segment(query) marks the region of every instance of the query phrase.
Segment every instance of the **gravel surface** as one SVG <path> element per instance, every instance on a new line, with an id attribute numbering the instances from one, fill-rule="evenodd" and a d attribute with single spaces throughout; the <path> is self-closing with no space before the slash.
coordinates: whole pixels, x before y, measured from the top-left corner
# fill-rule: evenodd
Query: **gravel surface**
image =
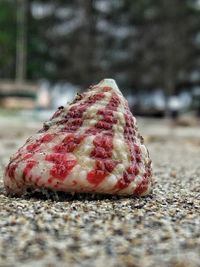
<path id="1" fill-rule="evenodd" d="M 0 118 L 0 221 L 0 267 L 44 266 L 48 267 L 55 266 L 116 267 L 127 266 L 134 267 L 139 266 L 148 267 L 152 266 L 187 267 L 200 266 L 200 185 L 199 181 L 200 171 L 200 133 L 199 128 L 171 128 L 167 122 L 151 120 L 139 120 L 140 131 L 144 136 L 154 164 L 154 171 L 155 183 L 153 192 L 149 196 L 141 198 L 125 198 L 102 196 L 54 194 L 40 193 L 30 194 L 22 198 L 10 198 L 5 195 L 2 180 L 2 173 L 5 165 L 8 161 L 10 156 L 24 141 L 29 135 L 39 128 L 40 123 L 23 119 L 10 118 L 10 120 Z"/>

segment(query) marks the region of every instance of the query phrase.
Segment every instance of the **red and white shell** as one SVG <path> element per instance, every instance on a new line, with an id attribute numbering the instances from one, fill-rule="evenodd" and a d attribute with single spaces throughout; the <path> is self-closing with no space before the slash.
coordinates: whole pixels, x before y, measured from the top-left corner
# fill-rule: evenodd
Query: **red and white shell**
<path id="1" fill-rule="evenodd" d="M 79 96 L 68 106 L 59 108 L 48 122 L 44 123 L 44 128 L 28 139 L 24 146 L 20 148 L 17 152 L 11 159 L 5 171 L 4 180 L 5 188 L 8 193 L 20 195 L 26 192 L 27 188 L 43 188 L 67 192 L 97 193 L 123 195 L 145 195 L 150 191 L 152 184 L 152 176 L 151 161 L 147 150 L 142 141 L 141 137 L 137 131 L 136 120 L 130 111 L 126 100 L 118 88 L 114 80 L 110 79 L 105 79 Z"/>

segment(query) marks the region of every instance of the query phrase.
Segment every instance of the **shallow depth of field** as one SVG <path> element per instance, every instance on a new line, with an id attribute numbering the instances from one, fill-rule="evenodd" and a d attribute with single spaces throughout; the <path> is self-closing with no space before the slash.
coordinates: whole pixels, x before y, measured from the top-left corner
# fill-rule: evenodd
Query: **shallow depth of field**
<path id="1" fill-rule="evenodd" d="M 0 5 L 0 267 L 27 267 L 31 266 L 48 267 L 56 266 L 113 267 L 125 266 L 130 267 L 198 267 L 200 263 L 200 1 L 196 0 L 153 1 L 149 0 L 130 1 L 126 0 L 79 0 L 71 1 L 57 0 L 53 1 L 29 0 L 1 0 Z M 143 137 L 153 163 L 154 183 L 152 192 L 147 197 L 137 198 L 109 196 L 47 193 L 31 193 L 20 198 L 7 196 L 3 183 L 3 174 L 12 154 L 25 143 L 26 139 L 41 129 L 44 121 L 48 120 L 58 107 L 72 101 L 75 95 L 82 92 L 92 84 L 97 84 L 102 78 L 114 78 L 128 102 L 131 110 L 137 120 L 139 131 Z"/>

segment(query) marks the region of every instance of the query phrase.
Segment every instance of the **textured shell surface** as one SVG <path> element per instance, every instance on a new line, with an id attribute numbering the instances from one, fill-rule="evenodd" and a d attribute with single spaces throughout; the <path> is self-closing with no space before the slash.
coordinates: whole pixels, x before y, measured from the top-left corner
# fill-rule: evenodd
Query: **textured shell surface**
<path id="1" fill-rule="evenodd" d="M 39 188 L 50 189 L 56 191 L 88 193 L 95 193 L 132 196 L 137 195 L 137 196 L 144 195 L 150 192 L 152 185 L 152 169 L 148 151 L 143 143 L 143 139 L 138 132 L 136 120 L 129 108 L 127 101 L 122 94 L 114 80 L 110 79 L 104 79 L 99 84 L 92 86 L 86 91 L 80 95 L 77 95 L 72 103 L 64 107 L 60 107 L 54 114 L 49 121 L 45 122 L 42 129 L 28 139 L 24 145 L 12 156 L 8 165 L 5 170 L 4 179 L 4 183 L 6 190 L 9 194 L 22 195 L 28 188 L 33 190 Z"/>

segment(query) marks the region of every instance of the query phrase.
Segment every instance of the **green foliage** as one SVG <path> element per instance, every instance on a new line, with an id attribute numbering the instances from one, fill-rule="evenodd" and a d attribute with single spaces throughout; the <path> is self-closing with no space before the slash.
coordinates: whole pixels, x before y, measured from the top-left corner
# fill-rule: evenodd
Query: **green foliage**
<path id="1" fill-rule="evenodd" d="M 15 60 L 15 55 L 16 33 L 16 24 L 15 1 L 1 0 L 0 3 L 0 77 L 3 78 L 14 78 Z"/>

